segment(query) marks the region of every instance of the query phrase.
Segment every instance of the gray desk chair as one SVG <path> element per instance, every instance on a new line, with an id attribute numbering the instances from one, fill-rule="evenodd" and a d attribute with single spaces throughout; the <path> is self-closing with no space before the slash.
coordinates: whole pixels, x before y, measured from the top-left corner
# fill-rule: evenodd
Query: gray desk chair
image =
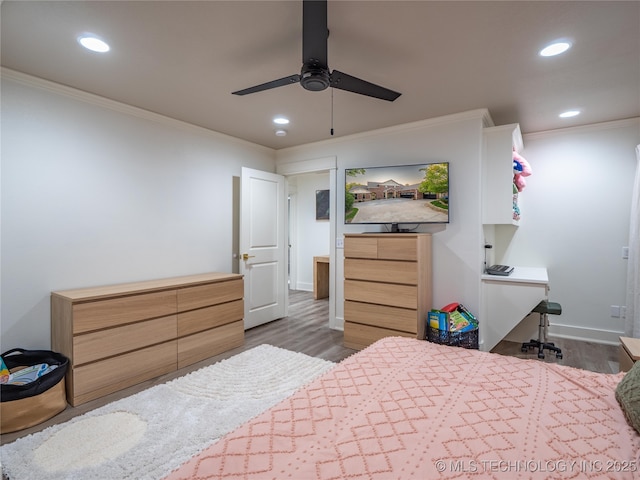
<path id="1" fill-rule="evenodd" d="M 521 349 L 524 352 L 528 352 L 530 348 L 538 348 L 538 358 L 543 359 L 545 358 L 544 349 L 555 352 L 557 358 L 562 359 L 563 355 L 561 349 L 557 347 L 552 343 L 546 341 L 546 334 L 548 323 L 548 315 L 560 315 L 562 312 L 561 304 L 544 300 L 543 299 L 532 311 L 540 314 L 539 330 L 538 335 L 538 339 L 532 339 L 528 342 L 523 343 Z"/>

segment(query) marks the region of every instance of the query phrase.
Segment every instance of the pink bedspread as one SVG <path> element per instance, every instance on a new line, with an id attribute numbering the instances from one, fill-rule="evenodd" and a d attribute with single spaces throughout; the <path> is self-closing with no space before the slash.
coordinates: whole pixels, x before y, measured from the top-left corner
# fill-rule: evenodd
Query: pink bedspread
<path id="1" fill-rule="evenodd" d="M 413 339 L 390 337 L 382 340 L 345 360 L 298 392 L 232 432 L 172 473 L 168 479 L 382 479 L 485 478 L 640 478 L 640 437 L 626 422 L 613 391 L 622 376 L 601 374 L 541 362 L 437 345 Z"/>

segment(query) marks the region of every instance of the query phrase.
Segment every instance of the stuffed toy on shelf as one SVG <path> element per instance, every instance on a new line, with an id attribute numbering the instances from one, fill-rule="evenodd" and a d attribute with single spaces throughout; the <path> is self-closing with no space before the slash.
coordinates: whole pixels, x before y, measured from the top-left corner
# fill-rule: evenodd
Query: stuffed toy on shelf
<path id="1" fill-rule="evenodd" d="M 513 152 L 513 166 L 514 176 L 513 180 L 518 192 L 522 192 L 526 185 L 526 181 L 524 177 L 529 177 L 532 173 L 531 167 L 527 160 L 516 152 L 514 147 Z"/>

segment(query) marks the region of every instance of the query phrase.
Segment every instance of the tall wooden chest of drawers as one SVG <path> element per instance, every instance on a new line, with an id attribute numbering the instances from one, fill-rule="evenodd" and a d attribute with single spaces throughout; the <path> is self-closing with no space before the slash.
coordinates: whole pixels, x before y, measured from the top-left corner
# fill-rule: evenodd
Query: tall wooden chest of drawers
<path id="1" fill-rule="evenodd" d="M 344 253 L 344 321 L 344 345 L 350 348 L 361 349 L 381 338 L 388 336 L 405 336 L 424 339 L 426 331 L 425 319 L 432 302 L 432 285 L 431 234 L 345 234 Z"/>
<path id="2" fill-rule="evenodd" d="M 197 275 L 100 287 L 51 292 L 51 315 L 52 349 L 65 355 L 70 359 L 70 367 L 66 378 L 67 398 L 70 404 L 75 406 L 183 367 L 242 345 L 244 341 L 243 275 L 222 273 L 210 273 Z"/>

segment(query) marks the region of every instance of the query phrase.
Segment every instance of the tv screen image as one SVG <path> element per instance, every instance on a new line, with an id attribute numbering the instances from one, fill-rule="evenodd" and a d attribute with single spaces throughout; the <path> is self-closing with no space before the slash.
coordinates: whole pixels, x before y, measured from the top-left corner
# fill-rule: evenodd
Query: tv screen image
<path id="1" fill-rule="evenodd" d="M 444 162 L 411 165 L 350 168 L 345 170 L 345 224 L 404 224 L 449 223 L 449 162 Z"/>

